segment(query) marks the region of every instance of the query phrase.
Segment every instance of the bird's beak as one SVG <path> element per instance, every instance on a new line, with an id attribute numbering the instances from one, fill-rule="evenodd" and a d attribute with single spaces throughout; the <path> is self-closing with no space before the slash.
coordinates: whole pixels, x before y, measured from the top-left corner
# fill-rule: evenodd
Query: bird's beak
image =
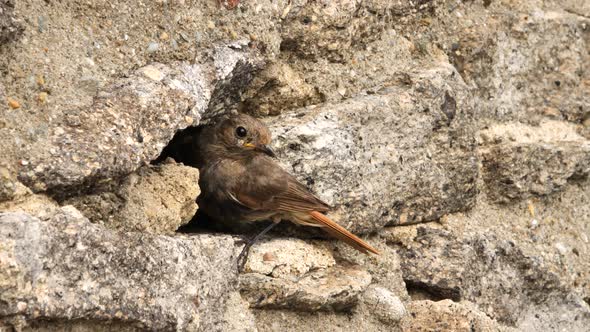
<path id="1" fill-rule="evenodd" d="M 257 150 L 266 154 L 271 157 L 276 157 L 275 153 L 274 152 L 271 148 L 266 145 L 259 145 L 257 146 L 256 146 L 255 150 Z"/>
<path id="2" fill-rule="evenodd" d="M 260 144 L 262 145 L 255 145 L 251 143 L 246 143 L 242 146 L 253 149 L 260 152 L 264 153 L 272 157 L 276 157 L 276 156 L 273 150 L 266 145 Z"/>

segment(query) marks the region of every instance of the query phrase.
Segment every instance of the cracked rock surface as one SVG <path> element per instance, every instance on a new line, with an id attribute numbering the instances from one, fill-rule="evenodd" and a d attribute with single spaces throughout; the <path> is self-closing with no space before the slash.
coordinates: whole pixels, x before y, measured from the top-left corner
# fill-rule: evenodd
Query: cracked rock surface
<path id="1" fill-rule="evenodd" d="M 235 279 L 235 267 L 231 259 L 234 254 L 234 244 L 231 237 L 206 235 L 176 238 L 135 233 L 119 233 L 91 223 L 75 208 L 67 206 L 55 211 L 54 215 L 44 221 L 23 213 L 4 213 L 0 215 L 1 258 L 0 287 L 1 292 L 0 313 L 3 322 L 10 322 L 16 326 L 41 322 L 48 316 L 58 321 L 69 320 L 85 320 L 90 325 L 94 322 L 107 324 L 112 321 L 128 326 L 149 329 L 212 329 L 217 324 L 216 317 L 222 313 L 226 299 Z"/>
<path id="2" fill-rule="evenodd" d="M 253 308 L 286 308 L 305 311 L 332 310 L 340 311 L 351 307 L 357 302 L 360 295 L 371 282 L 371 275 L 359 266 L 347 266 L 337 265 L 328 249 L 320 250 L 302 241 L 288 241 L 274 240 L 254 247 L 245 268 L 246 273 L 240 275 L 241 292 L 244 299 L 248 301 Z"/>
<path id="3" fill-rule="evenodd" d="M 130 331 L 153 330 L 212 331 L 587 331 L 590 324 L 590 63 L 590 6 L 587 0 L 402 1 L 370 0 L 84 1 L 0 0 L 0 305 L 0 331 Z M 249 234 L 229 234 L 197 212 L 198 171 L 180 163 L 195 156 L 169 161 L 163 150 L 174 136 L 182 140 L 219 115 L 235 111 L 256 115 L 270 126 L 279 163 L 335 209 L 328 215 L 382 252 L 368 257 L 312 228 L 278 226 L 252 247 L 243 273 L 237 271 L 236 258 Z"/>
<path id="4" fill-rule="evenodd" d="M 125 178 L 124 183 L 114 183 L 100 193 L 82 196 L 68 200 L 67 203 L 75 206 L 94 222 L 103 224 L 112 229 L 127 231 L 136 231 L 157 234 L 173 234 L 177 229 L 191 220 L 198 208 L 195 200 L 200 192 L 198 185 L 198 169 L 172 163 L 167 163 L 156 166 L 145 167 Z"/>
<path id="5" fill-rule="evenodd" d="M 416 73 L 408 78 L 413 85 L 387 87 L 373 94 L 352 98 L 340 103 L 333 103 L 301 110 L 274 118 L 271 127 L 275 136 L 273 147 L 278 153 L 284 166 L 296 174 L 327 202 L 336 207 L 333 215 L 346 226 L 357 232 L 373 232 L 387 225 L 409 223 L 436 219 L 445 214 L 469 208 L 474 202 L 476 192 L 475 185 L 477 170 L 472 122 L 472 108 L 467 98 L 466 89 L 456 72 L 450 67 L 442 66 Z"/>

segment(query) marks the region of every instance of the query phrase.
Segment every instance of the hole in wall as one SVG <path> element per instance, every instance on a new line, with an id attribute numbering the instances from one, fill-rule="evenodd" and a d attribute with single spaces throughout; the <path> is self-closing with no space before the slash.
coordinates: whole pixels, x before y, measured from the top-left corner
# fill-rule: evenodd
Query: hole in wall
<path id="1" fill-rule="evenodd" d="M 461 300 L 460 290 L 455 288 L 449 288 L 441 287 L 437 285 L 428 284 L 424 282 L 415 280 L 404 280 L 406 287 L 408 293 L 413 300 L 424 300 L 439 301 L 447 299 L 457 302 Z"/>
<path id="2" fill-rule="evenodd" d="M 194 126 L 178 131 L 156 159 L 150 163 L 156 165 L 164 162 L 167 158 L 171 158 L 176 162 L 192 167 L 199 168 L 203 162 L 198 149 L 198 137 L 204 125 Z M 266 227 L 269 221 L 264 221 L 248 223 L 224 223 L 214 220 L 206 215 L 200 207 L 197 212 L 190 222 L 180 227 L 176 232 L 183 233 L 211 233 L 238 234 L 251 235 L 256 234 Z M 303 227 L 295 225 L 288 221 L 283 221 L 270 232 L 270 237 L 277 236 L 287 236 L 307 239 L 314 238 L 331 238 L 320 230 L 312 227 Z"/>
<path id="3" fill-rule="evenodd" d="M 161 153 L 151 164 L 156 165 L 162 163 L 169 158 L 173 159 L 176 163 L 181 163 L 187 166 L 198 168 L 202 163 L 198 149 L 198 138 L 203 126 L 192 126 L 182 130 L 177 131 L 170 142 L 165 146 Z M 225 229 L 210 219 L 199 209 L 193 218 L 186 224 L 180 227 L 176 232 L 183 233 L 203 233 L 228 232 L 229 230 Z"/>

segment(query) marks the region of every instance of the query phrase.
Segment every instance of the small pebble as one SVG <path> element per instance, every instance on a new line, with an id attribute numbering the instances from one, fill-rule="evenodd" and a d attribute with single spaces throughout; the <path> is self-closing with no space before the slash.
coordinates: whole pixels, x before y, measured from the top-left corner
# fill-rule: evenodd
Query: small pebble
<path id="1" fill-rule="evenodd" d="M 43 75 L 39 74 L 36 77 L 36 81 L 37 85 L 41 87 L 45 85 L 45 81 Z"/>
<path id="2" fill-rule="evenodd" d="M 169 35 L 165 32 L 163 32 L 160 34 L 160 38 L 159 36 L 160 40 L 161 40 L 165 41 L 169 39 Z"/>
<path id="3" fill-rule="evenodd" d="M 190 41 L 187 35 L 183 32 L 179 32 L 180 37 L 181 37 L 184 42 L 188 42 Z"/>
<path id="4" fill-rule="evenodd" d="M 530 201 L 527 202 L 527 207 L 529 212 L 531 216 L 531 217 L 535 217 L 535 209 L 534 204 Z"/>
<path id="5" fill-rule="evenodd" d="M 39 16 L 37 21 L 38 25 L 38 32 L 43 33 L 45 31 L 46 25 L 46 20 L 44 16 Z"/>
<path id="6" fill-rule="evenodd" d="M 268 261 L 275 261 L 276 259 L 275 255 L 273 253 L 267 252 L 268 253 L 264 253 L 263 257 L 263 261 L 267 262 Z"/>
<path id="7" fill-rule="evenodd" d="M 159 48 L 159 44 L 156 42 L 150 42 L 147 48 L 147 52 L 149 53 L 153 53 L 157 51 Z"/>
<path id="8" fill-rule="evenodd" d="M 12 98 L 8 97 L 7 99 L 9 107 L 13 109 L 17 109 L 21 107 L 20 103 L 16 100 Z"/>
<path id="9" fill-rule="evenodd" d="M 530 227 L 533 229 L 537 228 L 539 224 L 538 220 L 534 219 L 531 222 Z"/>
<path id="10" fill-rule="evenodd" d="M 27 307 L 27 303 L 25 302 L 19 301 L 17 304 L 17 310 L 23 312 L 21 311 L 25 311 Z"/>
<path id="11" fill-rule="evenodd" d="M 21 160 L 20 163 L 22 166 L 25 166 L 29 164 L 29 161 L 25 160 Z"/>
<path id="12" fill-rule="evenodd" d="M 142 69 L 143 74 L 147 77 L 155 81 L 159 81 L 163 79 L 164 78 L 164 74 L 154 66 L 148 65 Z"/>
<path id="13" fill-rule="evenodd" d="M 566 255 L 568 252 L 568 247 L 562 243 L 559 242 L 555 244 L 556 249 L 558 250 L 561 255 Z"/>
<path id="14" fill-rule="evenodd" d="M 47 100 L 47 96 L 48 96 L 47 92 L 40 92 L 38 96 L 38 101 L 41 103 L 45 103 Z"/>
<path id="15" fill-rule="evenodd" d="M 399 297 L 387 289 L 380 287 L 370 287 L 364 294 L 363 299 L 370 309 L 371 314 L 377 317 L 381 321 L 387 324 L 395 324 L 400 321 L 403 317 L 407 315 L 407 312 L 404 304 Z"/>

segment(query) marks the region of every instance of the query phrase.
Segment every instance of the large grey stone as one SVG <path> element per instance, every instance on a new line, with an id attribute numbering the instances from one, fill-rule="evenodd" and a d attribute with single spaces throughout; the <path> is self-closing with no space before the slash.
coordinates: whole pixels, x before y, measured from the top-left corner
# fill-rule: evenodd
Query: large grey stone
<path id="1" fill-rule="evenodd" d="M 21 326 L 39 322 L 90 321 L 97 325 L 117 322 L 122 326 L 153 330 L 214 330 L 225 310 L 225 300 L 236 284 L 235 251 L 233 238 L 222 235 L 205 235 L 176 237 L 156 236 L 138 233 L 119 233 L 91 223 L 71 206 L 61 208 L 47 222 L 23 213 L 0 213 L 0 322 Z"/>
<path id="2" fill-rule="evenodd" d="M 331 215 L 343 225 L 355 232 L 369 232 L 377 230 L 386 225 L 434 220 L 445 214 L 469 209 L 475 200 L 477 169 L 472 122 L 473 111 L 468 92 L 461 79 L 451 67 L 442 65 L 438 67 L 413 73 L 408 79 L 412 83 L 406 86 L 402 84 L 386 87 L 374 94 L 355 97 L 340 103 L 306 108 L 274 118 L 270 124 L 274 138 L 273 146 L 286 169 L 294 173 L 320 197 L 336 208 Z"/>
<path id="3" fill-rule="evenodd" d="M 400 328 L 401 331 L 446 331 L 469 332 L 473 331 L 482 332 L 507 331 L 515 331 L 513 329 L 502 326 L 490 318 L 484 313 L 480 311 L 469 302 L 457 303 L 447 300 L 434 302 L 427 300 L 422 301 L 414 301 L 408 305 L 408 311 L 411 313 L 401 321 Z"/>
<path id="4" fill-rule="evenodd" d="M 509 202 L 534 196 L 547 195 L 563 189 L 569 181 L 587 177 L 590 172 L 590 141 L 577 134 L 575 128 L 564 123 L 555 121 L 550 121 L 534 127 L 515 123 L 494 126 L 481 132 L 482 144 L 480 150 L 483 168 L 482 175 L 486 185 L 487 197 L 496 202 Z"/>
<path id="5" fill-rule="evenodd" d="M 546 264 L 540 254 L 532 255 L 525 253 L 515 240 L 500 238 L 490 231 L 483 231 L 461 235 L 431 226 L 418 226 L 414 238 L 405 238 L 409 234 L 394 230 L 390 231 L 395 235 L 390 241 L 404 243 L 397 249 L 400 255 L 403 277 L 410 293 L 415 299 L 430 299 L 436 301 L 447 299 L 455 301 L 470 301 L 474 303 L 491 318 L 505 325 L 516 326 L 530 324 L 558 329 L 580 330 L 590 322 L 590 306 L 567 285 L 567 278 L 559 275 L 549 263 Z"/>
<path id="6" fill-rule="evenodd" d="M 371 275 L 360 266 L 337 265 L 329 250 L 325 247 L 312 245 L 296 239 L 276 239 L 261 243 L 253 247 L 245 267 L 245 273 L 240 275 L 240 287 L 242 296 L 254 308 L 284 308 L 304 311 L 333 310 L 340 311 L 356 305 L 362 292 L 366 289 L 371 282 Z"/>
<path id="7" fill-rule="evenodd" d="M 590 55 L 588 48 L 590 18 L 583 13 L 581 2 L 551 2 L 542 4 L 536 1 L 500 2 L 471 2 L 448 11 L 442 10 L 431 28 L 439 32 L 430 34 L 442 47 L 467 83 L 475 87 L 474 95 L 479 108 L 480 119 L 513 120 L 534 123 L 544 118 L 557 118 L 579 123 L 589 116 L 589 98 L 587 92 L 590 86 Z M 458 17 L 470 17 L 465 20 Z"/>
<path id="8" fill-rule="evenodd" d="M 170 66 L 156 63 L 140 68 L 128 78 L 122 78 L 100 91 L 90 108 L 78 109 L 74 108 L 65 111 L 63 126 L 48 127 L 48 138 L 37 142 L 38 153 L 26 157 L 19 174 L 20 180 L 36 191 L 47 191 L 58 197 L 70 196 L 104 179 L 117 179 L 130 173 L 157 157 L 163 148 L 173 136 L 176 130 L 198 124 L 202 114 L 211 107 L 232 99 L 248 82 L 251 74 L 259 64 L 248 48 L 239 43 L 216 45 L 210 59 L 202 64 L 177 63 Z"/>
<path id="9" fill-rule="evenodd" d="M 122 183 L 115 181 L 101 192 L 77 197 L 67 200 L 66 204 L 74 205 L 87 217 L 94 222 L 103 224 L 110 228 L 126 231 L 138 231 L 157 234 L 172 234 L 181 226 L 189 222 L 197 211 L 196 199 L 200 192 L 198 184 L 199 174 L 196 168 L 176 164 L 172 162 L 154 166 L 146 166 L 126 177 Z"/>

